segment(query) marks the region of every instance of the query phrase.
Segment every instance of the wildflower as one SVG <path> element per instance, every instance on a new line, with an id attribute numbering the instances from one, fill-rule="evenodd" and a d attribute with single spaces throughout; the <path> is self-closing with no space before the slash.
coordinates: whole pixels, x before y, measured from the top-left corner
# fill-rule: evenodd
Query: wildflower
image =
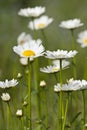
<path id="1" fill-rule="evenodd" d="M 87 47 L 87 30 L 84 31 L 80 33 L 79 33 L 78 37 L 77 42 L 80 43 L 80 44 L 82 48 Z"/>
<path id="2" fill-rule="evenodd" d="M 1 95 L 2 100 L 7 102 L 8 101 L 11 99 L 10 95 L 7 93 L 2 93 L 2 97 Z"/>
<path id="3" fill-rule="evenodd" d="M 37 40 L 32 40 L 28 43 L 26 43 L 21 46 L 22 45 L 15 46 L 13 47 L 13 51 L 19 55 L 20 57 L 31 58 L 35 58 L 43 55 L 44 54 L 44 50 L 45 50 L 42 44 L 41 45 L 42 41 L 39 39 Z"/>
<path id="4" fill-rule="evenodd" d="M 19 58 L 21 59 L 19 60 L 21 64 L 25 66 L 28 65 L 28 58 L 24 57 L 21 57 L 23 58 Z M 34 60 L 31 56 L 30 58 L 30 62 L 32 62 Z"/>
<path id="5" fill-rule="evenodd" d="M 43 68 L 40 68 L 40 71 L 46 73 L 55 73 L 59 71 L 60 71 L 60 64 L 59 60 L 54 60 L 53 63 L 54 64 Z M 69 62 L 64 60 L 62 62 L 62 69 L 66 68 L 69 64 Z"/>
<path id="6" fill-rule="evenodd" d="M 24 32 L 23 32 L 18 36 L 17 41 L 19 45 L 23 45 L 25 43 L 30 41 L 31 39 L 32 41 L 32 36 L 28 34 L 27 34 Z"/>
<path id="7" fill-rule="evenodd" d="M 27 17 L 37 17 L 44 13 L 45 11 L 45 7 L 37 6 L 33 8 L 28 8 L 20 9 L 20 12 L 19 10 L 18 15 L 24 16 Z"/>
<path id="8" fill-rule="evenodd" d="M 81 23 L 80 19 L 74 18 L 76 19 L 65 20 L 67 21 L 62 21 L 59 26 L 60 27 L 68 29 L 73 29 L 83 26 L 83 23 Z"/>
<path id="9" fill-rule="evenodd" d="M 18 109 L 16 112 L 16 116 L 21 117 L 23 114 L 22 109 Z"/>
<path id="10" fill-rule="evenodd" d="M 57 85 L 54 85 L 54 90 L 55 92 L 64 91 L 74 91 L 87 89 L 87 81 L 85 80 L 74 80 L 73 78 L 68 81 L 67 82 L 67 83 L 62 85 L 62 87 L 58 82 Z"/>
<path id="11" fill-rule="evenodd" d="M 19 59 L 20 63 L 25 66 L 28 65 L 28 58 L 23 57 Z"/>
<path id="12" fill-rule="evenodd" d="M 68 52 L 67 50 L 59 50 L 59 49 L 56 51 L 46 51 L 45 56 L 46 58 L 53 59 L 63 59 L 70 58 L 74 57 L 77 53 L 77 51 L 75 50 L 72 51 L 72 50 Z"/>
<path id="13" fill-rule="evenodd" d="M 44 16 L 46 15 L 40 17 L 40 18 L 33 20 L 35 21 L 30 21 L 28 27 L 33 30 L 35 29 L 36 30 L 42 29 L 46 28 L 49 24 L 53 22 L 53 18 L 48 18 L 48 16 Z"/>
<path id="14" fill-rule="evenodd" d="M 40 80 L 40 85 L 41 87 L 45 87 L 46 85 L 46 83 L 43 79 L 41 82 Z"/>
<path id="15" fill-rule="evenodd" d="M 17 80 L 13 79 L 8 81 L 8 79 L 4 80 L 6 81 L 0 81 L 0 88 L 7 88 L 14 87 L 18 84 Z"/>

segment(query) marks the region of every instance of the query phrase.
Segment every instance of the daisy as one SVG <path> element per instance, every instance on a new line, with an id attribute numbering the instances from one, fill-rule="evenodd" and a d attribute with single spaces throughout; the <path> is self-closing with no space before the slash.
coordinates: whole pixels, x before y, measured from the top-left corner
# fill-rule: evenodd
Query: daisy
<path id="1" fill-rule="evenodd" d="M 82 90 L 87 89 L 87 81 L 86 80 L 82 80 L 81 82 L 80 80 L 80 90 Z"/>
<path id="2" fill-rule="evenodd" d="M 28 8 L 20 9 L 20 12 L 19 10 L 18 15 L 24 16 L 27 17 L 37 17 L 44 13 L 46 9 L 45 8 L 45 7 L 38 6 L 40 7 L 37 6 L 33 8 Z"/>
<path id="3" fill-rule="evenodd" d="M 28 58 L 24 57 L 23 57 L 19 59 L 20 63 L 24 66 L 28 65 Z M 34 59 L 30 57 L 30 61 L 31 63 Z"/>
<path id="4" fill-rule="evenodd" d="M 65 50 L 59 50 L 59 49 L 56 51 L 46 51 L 45 53 L 45 57 L 51 59 L 63 59 L 70 58 L 74 57 L 77 53 L 77 51 L 75 50 L 71 51 L 73 50 L 69 51 Z"/>
<path id="5" fill-rule="evenodd" d="M 60 71 L 60 61 L 58 60 L 54 60 L 53 63 L 54 64 L 43 68 L 40 68 L 40 71 L 46 73 L 55 73 L 59 71 Z M 67 67 L 69 64 L 69 62 L 64 60 L 62 62 L 62 69 L 68 68 Z"/>
<path id="6" fill-rule="evenodd" d="M 46 15 L 40 17 L 40 18 L 33 20 L 35 21 L 30 21 L 28 27 L 33 30 L 35 29 L 36 30 L 42 29 L 47 27 L 49 24 L 53 22 L 53 18 L 48 18 L 48 16 L 44 16 Z"/>
<path id="7" fill-rule="evenodd" d="M 75 91 L 80 89 L 79 83 L 80 82 L 76 80 L 72 80 L 70 79 L 67 84 L 62 84 L 62 87 L 58 82 L 57 85 L 54 85 L 54 91 L 56 92 L 63 91 L 67 91 L 65 92 L 70 91 Z"/>
<path id="8" fill-rule="evenodd" d="M 7 93 L 2 93 L 1 98 L 2 100 L 7 102 L 8 101 L 11 99 L 10 95 Z"/>
<path id="9" fill-rule="evenodd" d="M 8 79 L 4 80 L 6 81 L 0 81 L 0 88 L 5 88 L 3 89 L 7 88 L 14 87 L 18 84 L 17 80 L 13 79 L 8 81 Z"/>
<path id="10" fill-rule="evenodd" d="M 29 34 L 25 34 L 27 33 L 23 32 L 18 36 L 17 41 L 19 45 L 22 45 L 27 42 L 31 42 L 29 41 L 32 40 L 32 36 Z"/>
<path id="11" fill-rule="evenodd" d="M 15 46 L 13 47 L 13 51 L 19 55 L 20 57 L 31 58 L 35 58 L 43 55 L 44 54 L 44 50 L 45 50 L 42 44 L 42 42 L 39 38 L 38 40 L 32 40 L 28 43 L 26 43 L 21 46 L 22 45 Z"/>
<path id="12" fill-rule="evenodd" d="M 62 68 L 64 69 L 68 67 L 70 63 L 69 61 L 63 60 L 62 61 Z M 53 65 L 58 66 L 60 69 L 60 60 L 53 60 Z"/>
<path id="13" fill-rule="evenodd" d="M 81 23 L 80 19 L 74 18 L 76 19 L 65 20 L 67 21 L 62 21 L 59 26 L 60 27 L 67 29 L 73 29 L 83 26 L 83 23 Z"/>
<path id="14" fill-rule="evenodd" d="M 82 48 L 87 47 L 87 30 L 84 31 L 80 33 L 79 33 L 77 41 L 81 46 Z"/>

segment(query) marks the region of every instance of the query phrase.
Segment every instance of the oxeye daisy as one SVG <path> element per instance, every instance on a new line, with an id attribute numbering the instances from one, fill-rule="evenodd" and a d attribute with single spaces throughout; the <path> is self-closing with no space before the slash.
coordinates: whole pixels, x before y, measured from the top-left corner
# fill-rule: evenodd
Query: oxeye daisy
<path id="1" fill-rule="evenodd" d="M 43 68 L 40 68 L 40 71 L 46 73 L 55 73 L 59 71 L 60 71 L 60 61 L 58 60 L 54 60 L 53 63 L 54 64 Z M 69 63 L 68 61 L 63 60 L 62 63 L 62 69 L 64 69 L 68 67 Z"/>
<path id="2" fill-rule="evenodd" d="M 75 50 L 71 51 L 73 50 L 69 51 L 65 50 L 59 50 L 59 49 L 56 51 L 46 51 L 45 53 L 45 57 L 51 59 L 63 59 L 70 58 L 74 57 L 77 53 L 77 51 Z"/>
<path id="3" fill-rule="evenodd" d="M 9 94 L 7 93 L 2 93 L 1 98 L 2 100 L 6 102 L 10 100 L 11 98 Z"/>
<path id="4" fill-rule="evenodd" d="M 77 41 L 81 46 L 82 48 L 87 47 L 87 30 L 84 31 L 78 34 L 78 38 Z"/>
<path id="5" fill-rule="evenodd" d="M 37 17 L 44 13 L 46 9 L 44 8 L 46 7 L 37 6 L 33 8 L 28 8 L 20 9 L 20 12 L 19 10 L 18 15 L 24 16 L 27 17 Z"/>
<path id="6" fill-rule="evenodd" d="M 0 88 L 5 88 L 3 89 L 7 88 L 14 87 L 18 84 L 18 81 L 14 79 L 10 80 L 6 79 L 5 81 L 0 81 Z"/>
<path id="7" fill-rule="evenodd" d="M 67 91 L 65 92 L 70 91 L 76 91 L 80 89 L 79 82 L 80 84 L 79 80 L 69 80 L 67 84 L 62 84 L 62 87 L 58 82 L 57 85 L 54 85 L 54 91 L 56 92 L 63 91 Z"/>
<path id="8" fill-rule="evenodd" d="M 27 33 L 23 32 L 18 36 L 17 41 L 19 45 L 22 45 L 27 42 L 31 42 L 29 41 L 32 40 L 32 36 L 29 34 L 25 34 Z"/>
<path id="9" fill-rule="evenodd" d="M 40 18 L 36 19 L 33 20 L 35 21 L 30 21 L 28 27 L 33 30 L 35 29 L 36 30 L 42 29 L 46 28 L 49 24 L 53 22 L 53 18 L 49 18 L 48 16 L 41 16 Z"/>
<path id="10" fill-rule="evenodd" d="M 35 58 L 43 55 L 44 53 L 44 49 L 45 51 L 43 44 L 42 46 L 42 42 L 39 38 L 38 40 L 32 40 L 28 43 L 26 43 L 21 46 L 22 45 L 15 46 L 13 47 L 13 51 L 19 55 L 20 57 L 31 58 Z"/>
<path id="11" fill-rule="evenodd" d="M 59 28 L 60 27 L 67 29 L 73 29 L 83 26 L 83 23 L 81 23 L 80 19 L 74 18 L 76 19 L 65 20 L 67 21 L 63 21 L 59 24 Z"/>

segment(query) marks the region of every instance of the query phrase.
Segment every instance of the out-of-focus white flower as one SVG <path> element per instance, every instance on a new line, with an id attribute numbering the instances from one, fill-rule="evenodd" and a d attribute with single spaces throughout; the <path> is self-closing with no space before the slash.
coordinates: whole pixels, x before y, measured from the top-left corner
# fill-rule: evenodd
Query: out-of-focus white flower
<path id="1" fill-rule="evenodd" d="M 28 65 L 28 58 L 24 57 L 21 57 L 23 58 L 19 58 L 21 59 L 19 60 L 21 64 L 25 66 Z M 30 58 L 30 62 L 34 60 L 31 56 Z"/>
<path id="2" fill-rule="evenodd" d="M 84 31 L 78 34 L 78 37 L 77 42 L 80 43 L 80 44 L 82 48 L 87 47 L 87 30 Z"/>
<path id="3" fill-rule="evenodd" d="M 87 81 L 85 80 L 75 80 L 71 79 L 66 83 L 68 84 L 63 84 L 62 87 L 59 83 L 56 85 L 54 85 L 54 91 L 58 92 L 61 91 L 74 91 L 87 89 Z"/>
<path id="4" fill-rule="evenodd" d="M 7 102 L 8 101 L 11 99 L 10 95 L 7 93 L 2 93 L 2 97 L 1 95 L 2 100 Z"/>
<path id="5" fill-rule="evenodd" d="M 53 63 L 54 64 L 43 68 L 40 68 L 40 71 L 46 73 L 55 73 L 59 71 L 60 71 L 60 61 L 58 60 L 54 60 Z M 62 63 L 62 69 L 66 69 L 68 67 L 69 63 L 68 61 L 63 60 Z"/>
<path id="6" fill-rule="evenodd" d="M 41 87 L 45 87 L 46 85 L 46 83 L 43 79 L 41 82 L 40 80 L 40 85 Z"/>
<path id="7" fill-rule="evenodd" d="M 21 117 L 23 114 L 22 109 L 18 109 L 16 112 L 16 116 Z"/>
<path id="8" fill-rule="evenodd" d="M 62 86 L 61 88 L 60 84 L 56 84 L 58 85 L 54 85 L 54 92 L 60 92 L 62 90 Z"/>
<path id="9" fill-rule="evenodd" d="M 24 16 L 27 17 L 37 17 L 44 13 L 46 9 L 44 8 L 46 7 L 37 6 L 33 8 L 28 8 L 20 9 L 20 12 L 19 10 L 18 15 Z"/>
<path id="10" fill-rule="evenodd" d="M 0 88 L 6 88 L 15 87 L 18 83 L 18 81 L 14 79 L 8 81 L 8 79 L 4 80 L 6 81 L 0 81 Z"/>
<path id="11" fill-rule="evenodd" d="M 51 59 L 63 59 L 70 58 L 74 57 L 77 53 L 77 51 L 75 50 L 71 51 L 73 50 L 69 51 L 65 50 L 59 50 L 59 49 L 56 51 L 46 51 L 45 53 L 45 57 Z"/>
<path id="12" fill-rule="evenodd" d="M 42 44 L 42 42 L 39 38 L 38 40 L 32 40 L 28 43 L 26 43 L 21 46 L 22 45 L 15 46 L 13 47 L 13 51 L 19 55 L 20 57 L 31 58 L 35 58 L 43 55 L 44 53 L 45 48 L 44 47 Z"/>
<path id="13" fill-rule="evenodd" d="M 65 60 L 62 60 L 62 69 L 66 69 L 70 64 L 70 62 Z M 60 60 L 53 60 L 53 65 L 58 66 L 60 69 Z"/>
<path id="14" fill-rule="evenodd" d="M 25 34 L 27 33 L 23 32 L 18 36 L 17 41 L 19 45 L 22 45 L 27 42 L 31 42 L 29 41 L 32 40 L 32 36 L 29 34 Z"/>
<path id="15" fill-rule="evenodd" d="M 52 65 L 46 67 L 40 68 L 41 73 L 42 72 L 47 73 L 55 73 L 59 71 L 61 71 L 59 70 L 61 69 L 56 66 L 50 66 Z"/>
<path id="16" fill-rule="evenodd" d="M 30 21 L 28 27 L 33 30 L 35 29 L 36 30 L 42 29 L 47 27 L 49 24 L 53 22 L 53 18 L 48 18 L 48 16 L 41 16 L 40 18 L 36 19 L 33 20 L 35 21 Z"/>
<path id="17" fill-rule="evenodd" d="M 74 18 L 76 19 L 65 20 L 67 21 L 62 21 L 59 26 L 60 27 L 68 29 L 73 29 L 83 26 L 83 23 L 81 23 L 80 19 Z"/>
<path id="18" fill-rule="evenodd" d="M 26 65 L 28 65 L 28 58 L 22 57 L 23 58 L 19 58 L 21 59 L 19 60 L 21 64 L 25 66 Z"/>

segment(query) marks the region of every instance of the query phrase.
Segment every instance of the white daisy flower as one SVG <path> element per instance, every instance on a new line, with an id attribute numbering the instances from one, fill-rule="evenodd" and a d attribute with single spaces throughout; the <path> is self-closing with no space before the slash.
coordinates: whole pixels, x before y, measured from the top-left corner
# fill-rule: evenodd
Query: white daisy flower
<path id="1" fill-rule="evenodd" d="M 54 60 L 53 63 L 54 64 L 43 68 L 40 68 L 40 71 L 46 73 L 55 73 L 59 71 L 60 71 L 60 61 L 58 60 Z M 64 69 L 68 67 L 69 63 L 68 61 L 63 60 L 62 63 L 62 69 Z"/>
<path id="2" fill-rule="evenodd" d="M 39 38 L 38 40 L 32 40 L 28 43 L 26 43 L 21 46 L 22 45 L 15 46 L 13 47 L 13 51 L 19 55 L 20 57 L 31 58 L 35 58 L 43 55 L 44 54 L 44 50 L 45 50 L 42 44 L 42 42 Z"/>
<path id="3" fill-rule="evenodd" d="M 63 69 L 67 68 L 70 64 L 70 62 L 65 60 L 62 60 L 62 67 Z M 53 60 L 53 65 L 58 66 L 60 69 L 60 60 Z"/>
<path id="4" fill-rule="evenodd" d="M 14 87 L 18 84 L 17 80 L 13 79 L 8 81 L 8 79 L 4 80 L 6 81 L 0 81 L 0 88 L 5 88 L 3 89 L 7 88 Z"/>
<path id="5" fill-rule="evenodd" d="M 46 67 L 40 68 L 41 73 L 42 72 L 47 73 L 55 73 L 59 71 L 61 71 L 59 70 L 61 69 L 56 66 L 50 66 L 52 65 Z"/>
<path id="6" fill-rule="evenodd" d="M 2 93 L 1 98 L 2 100 L 7 102 L 8 101 L 11 99 L 10 95 L 7 93 Z"/>
<path id="7" fill-rule="evenodd" d="M 19 59 L 20 63 L 24 66 L 28 65 L 28 58 L 24 57 L 23 57 Z M 34 58 L 30 57 L 30 62 L 34 60 Z"/>
<path id="8" fill-rule="evenodd" d="M 65 20 L 67 21 L 62 21 L 59 26 L 60 27 L 68 29 L 73 29 L 83 26 L 83 23 L 81 23 L 80 19 L 74 18 L 76 19 Z"/>
<path id="9" fill-rule="evenodd" d="M 58 92 L 61 91 L 74 91 L 79 90 L 80 86 L 79 85 L 79 81 L 73 81 L 69 82 L 67 84 L 63 84 L 62 87 L 58 82 L 57 85 L 54 85 L 54 91 Z"/>
<path id="10" fill-rule="evenodd" d="M 44 13 L 46 9 L 45 8 L 45 7 L 38 6 L 40 7 L 37 6 L 33 8 L 28 8 L 20 9 L 20 12 L 19 10 L 18 15 L 24 16 L 27 17 L 37 17 Z"/>
<path id="11" fill-rule="evenodd" d="M 54 92 L 60 92 L 62 90 L 62 86 L 61 88 L 60 84 L 56 84 L 58 85 L 54 85 Z"/>
<path id="12" fill-rule="evenodd" d="M 81 46 L 82 48 L 87 47 L 87 30 L 84 31 L 80 33 L 79 33 L 77 41 Z"/>
<path id="13" fill-rule="evenodd" d="M 74 57 L 77 53 L 77 51 L 75 50 L 72 51 L 72 50 L 68 52 L 67 50 L 59 50 L 59 49 L 56 51 L 46 51 L 45 53 L 45 57 L 51 59 L 63 59 L 70 58 Z"/>
<path id="14" fill-rule="evenodd" d="M 25 66 L 28 65 L 28 58 L 23 57 L 19 59 L 20 63 Z"/>
<path id="15" fill-rule="evenodd" d="M 22 109 L 18 109 L 16 112 L 16 116 L 21 117 L 23 114 Z"/>
<path id="16" fill-rule="evenodd" d="M 29 34 L 25 34 L 27 33 L 23 32 L 18 36 L 17 41 L 19 45 L 22 45 L 27 42 L 31 42 L 29 41 L 32 40 L 32 36 Z"/>
<path id="17" fill-rule="evenodd" d="M 48 16 L 41 16 L 40 18 L 36 19 L 33 20 L 35 21 L 30 21 L 28 27 L 33 30 L 35 29 L 36 30 L 42 29 L 47 27 L 49 24 L 53 22 L 53 18 L 48 18 Z"/>
<path id="18" fill-rule="evenodd" d="M 70 82 L 76 83 L 76 81 L 79 87 L 79 90 L 82 90 L 87 89 L 87 81 L 85 80 L 74 80 Z"/>

